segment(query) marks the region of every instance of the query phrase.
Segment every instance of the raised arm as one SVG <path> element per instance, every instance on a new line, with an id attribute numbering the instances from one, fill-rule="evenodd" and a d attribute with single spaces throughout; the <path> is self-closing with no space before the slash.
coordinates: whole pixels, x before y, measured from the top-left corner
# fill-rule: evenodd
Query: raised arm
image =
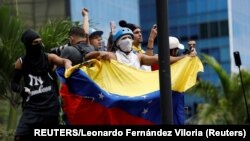
<path id="1" fill-rule="evenodd" d="M 152 56 L 154 55 L 153 49 L 154 47 L 154 41 L 157 35 L 157 26 L 155 23 L 151 29 L 150 36 L 149 36 L 147 48 L 146 53 L 147 55 Z"/>
<path id="2" fill-rule="evenodd" d="M 89 34 L 89 22 L 88 9 L 87 8 L 83 8 L 82 10 L 83 22 L 83 28 L 86 34 Z"/>

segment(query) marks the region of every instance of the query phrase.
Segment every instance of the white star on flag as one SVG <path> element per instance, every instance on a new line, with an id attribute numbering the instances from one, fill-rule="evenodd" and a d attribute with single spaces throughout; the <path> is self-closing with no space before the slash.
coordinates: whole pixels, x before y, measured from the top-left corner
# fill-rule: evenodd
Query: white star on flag
<path id="1" fill-rule="evenodd" d="M 148 113 L 148 108 L 142 110 L 144 111 L 141 113 L 146 114 Z"/>
<path id="2" fill-rule="evenodd" d="M 151 99 L 148 103 L 148 104 L 152 103 L 152 101 Z"/>
<path id="3" fill-rule="evenodd" d="M 104 99 L 104 95 L 101 93 L 99 94 L 97 95 L 99 95 L 99 99 Z"/>

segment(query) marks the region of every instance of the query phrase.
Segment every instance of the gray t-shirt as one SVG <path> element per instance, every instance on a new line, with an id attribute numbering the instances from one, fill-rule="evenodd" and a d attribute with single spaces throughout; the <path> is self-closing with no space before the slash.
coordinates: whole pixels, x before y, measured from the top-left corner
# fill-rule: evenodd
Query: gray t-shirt
<path id="1" fill-rule="evenodd" d="M 60 57 L 65 58 L 66 58 L 72 61 L 72 65 L 80 64 L 81 63 L 85 61 L 85 55 L 89 53 L 90 52 L 95 50 L 94 47 L 86 45 L 87 44 L 81 43 L 79 44 L 78 44 L 74 46 L 68 46 L 64 48 L 61 52 L 61 53 Z"/>

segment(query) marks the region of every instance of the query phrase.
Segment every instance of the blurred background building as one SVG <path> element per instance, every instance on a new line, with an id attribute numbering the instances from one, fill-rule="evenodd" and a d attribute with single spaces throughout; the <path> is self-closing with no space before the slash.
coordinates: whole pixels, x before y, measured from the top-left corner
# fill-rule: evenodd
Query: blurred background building
<path id="1" fill-rule="evenodd" d="M 29 27 L 36 29 L 46 22 L 50 19 L 60 19 L 65 18 L 70 16 L 69 9 L 69 0 L 0 0 L 0 5 L 11 6 L 17 10 L 17 12 L 16 14 L 20 16 L 25 22 L 25 24 Z"/>
<path id="2" fill-rule="evenodd" d="M 238 70 L 235 66 L 233 56 L 233 51 L 238 51 L 240 52 L 243 68 L 250 68 L 250 61 L 247 61 L 250 53 L 249 45 L 250 33 L 249 23 L 250 19 L 250 1 L 248 0 L 168 0 L 168 12 L 169 34 L 170 35 L 178 37 L 182 43 L 187 46 L 187 40 L 194 39 L 197 43 L 197 50 L 198 54 L 205 53 L 214 57 L 228 73 L 234 72 L 238 72 Z M 107 38 L 110 31 L 109 22 L 114 20 L 119 28 L 118 21 L 123 20 L 137 24 L 141 26 L 144 40 L 143 46 L 147 44 L 147 41 L 152 25 L 156 23 L 156 7 L 155 0 L 71 0 L 0 0 L 0 4 L 11 5 L 18 9 L 18 13 L 25 21 L 28 26 L 36 28 L 45 23 L 48 19 L 63 18 L 70 17 L 72 21 L 77 21 L 82 22 L 83 18 L 81 13 L 81 9 L 86 6 L 89 10 L 89 17 L 92 26 L 104 31 L 104 39 Z M 205 64 L 204 65 L 205 72 L 200 74 L 201 79 L 209 81 L 218 85 L 219 80 L 215 72 Z M 186 102 L 185 100 L 187 106 L 192 108 L 194 113 L 194 107 L 203 100 L 193 96 L 186 95 Z M 155 52 L 158 52 L 157 47 L 155 47 Z M 157 46 L 157 42 L 156 40 L 155 46 Z"/>
<path id="3" fill-rule="evenodd" d="M 250 16 L 249 12 L 250 0 L 239 0 L 237 1 L 229 0 L 168 0 L 168 12 L 169 34 L 170 35 L 178 37 L 186 47 L 188 40 L 192 39 L 196 40 L 198 54 L 204 53 L 213 56 L 222 66 L 228 73 L 235 72 L 239 72 L 235 65 L 233 54 L 234 51 L 239 51 L 241 55 L 242 67 L 246 68 L 250 68 L 250 62 L 247 61 L 250 53 L 248 40 L 250 39 L 250 28 L 249 24 Z M 156 9 L 154 0 L 140 0 L 139 4 L 140 6 L 140 22 L 143 32 L 144 39 L 148 38 L 152 26 L 156 21 Z M 204 63 L 204 68 L 205 72 L 200 74 L 200 78 L 218 84 L 219 80 L 215 72 Z M 187 106 L 195 107 L 197 103 L 202 101 L 201 99 L 187 95 L 185 102 Z"/>

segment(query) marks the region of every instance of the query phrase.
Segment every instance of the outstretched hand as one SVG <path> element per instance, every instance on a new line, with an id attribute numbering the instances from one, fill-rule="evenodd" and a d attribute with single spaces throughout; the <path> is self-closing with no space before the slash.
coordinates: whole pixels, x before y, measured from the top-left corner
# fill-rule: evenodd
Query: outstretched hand
<path id="1" fill-rule="evenodd" d="M 110 61 L 111 58 L 109 53 L 105 51 L 100 51 L 100 59 L 106 60 Z"/>
<path id="2" fill-rule="evenodd" d="M 193 57 L 197 56 L 197 53 L 194 48 L 193 48 L 189 54 L 189 56 Z"/>
<path id="3" fill-rule="evenodd" d="M 158 33 L 157 30 L 157 25 L 155 23 L 151 29 L 150 35 L 149 38 L 155 39 Z"/>

